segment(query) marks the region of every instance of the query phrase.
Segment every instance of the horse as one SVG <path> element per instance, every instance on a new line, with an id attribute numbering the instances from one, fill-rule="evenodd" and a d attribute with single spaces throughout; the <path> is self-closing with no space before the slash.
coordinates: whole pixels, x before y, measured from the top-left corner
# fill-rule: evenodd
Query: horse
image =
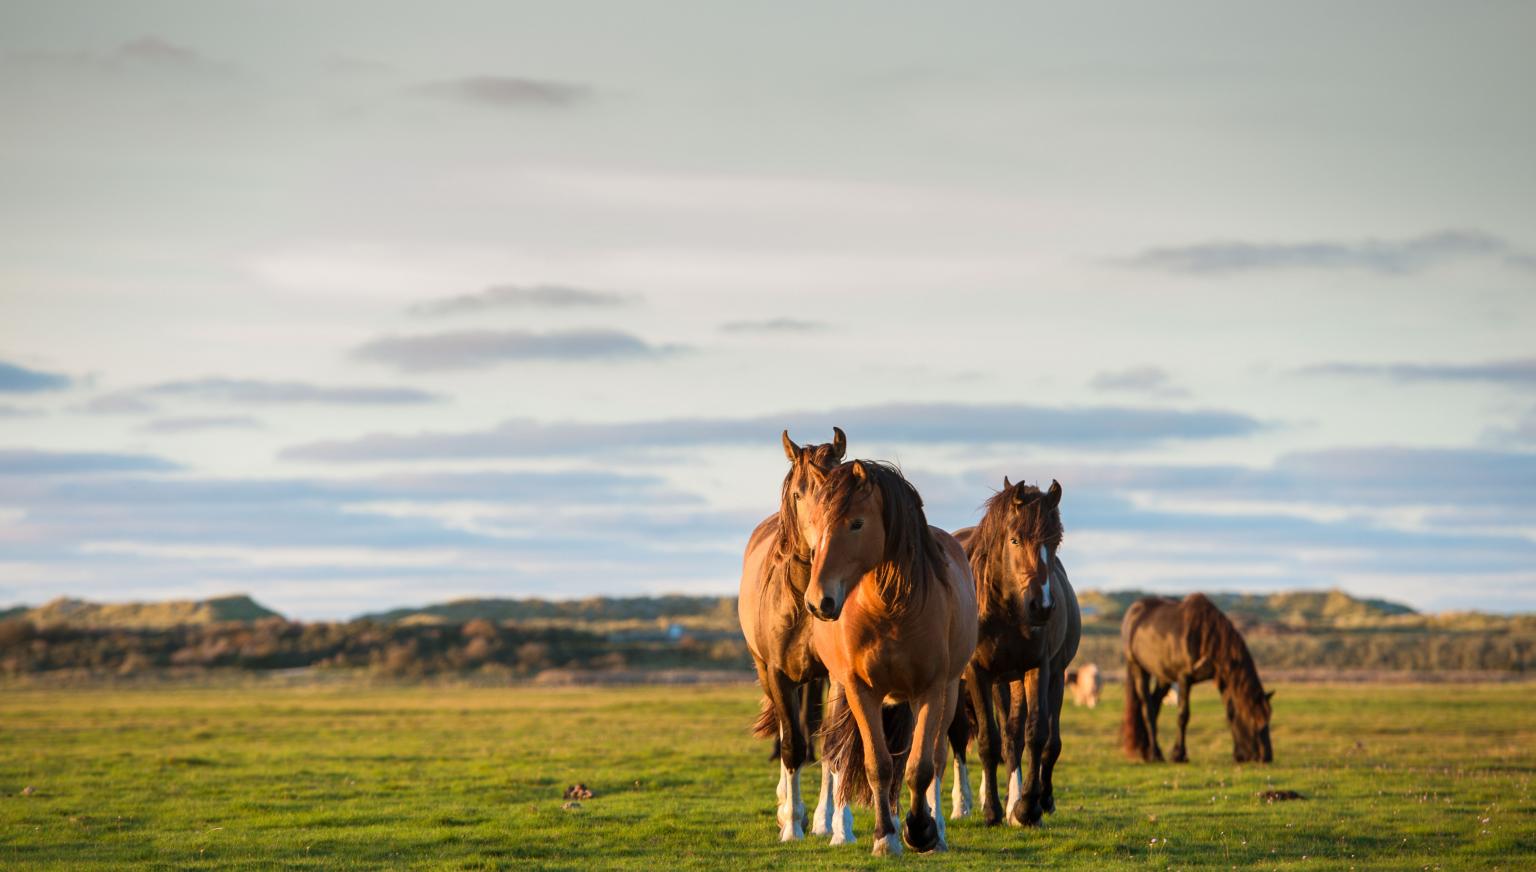
<path id="1" fill-rule="evenodd" d="M 781 442 L 791 466 L 782 483 L 779 512 L 763 520 L 752 532 L 744 557 L 738 600 L 738 618 L 764 694 L 763 708 L 752 730 L 757 736 L 775 739 L 775 757 L 780 761 L 777 816 L 782 842 L 804 838 L 804 811 L 800 790 L 799 770 L 813 758 L 812 739 L 822 723 L 821 700 L 826 671 L 810 647 L 810 618 L 803 605 L 811 567 L 810 550 L 802 534 L 800 505 L 823 474 L 841 462 L 846 449 L 846 435 L 836 426 L 832 443 L 799 446 L 784 431 Z M 825 777 L 816 819 L 820 832 L 826 832 L 831 791 L 830 776 Z M 851 810 L 846 817 L 851 831 Z"/>
<path id="2" fill-rule="evenodd" d="M 974 718 L 978 748 L 983 766 L 982 783 L 984 822 L 989 826 L 1001 823 L 1005 810 L 1010 825 L 1035 827 L 1055 806 L 1052 774 L 1061 750 L 1060 714 L 1065 694 L 1065 669 L 1077 653 L 1081 637 L 1081 612 L 1058 551 L 1064 532 L 1060 517 L 1061 484 L 1054 481 L 1047 492 L 1025 483 L 1014 484 L 1005 476 L 1002 488 L 987 501 L 981 522 L 953 534 L 965 549 L 976 587 L 980 627 L 978 645 L 965 674 L 969 711 Z M 970 814 L 963 730 L 953 724 L 949 736 L 956 755 L 952 818 Z M 1008 770 L 1008 806 L 999 806 L 995 776 L 1000 758 Z M 1027 775 L 1019 771 L 1024 745 L 1030 750 Z M 999 740 L 998 710 L 1007 711 L 1006 729 Z"/>
<path id="3" fill-rule="evenodd" d="M 837 692 L 823 728 L 823 764 L 838 774 L 839 800 L 875 804 L 874 856 L 901 854 L 903 844 L 922 852 L 947 849 L 943 818 L 937 810 L 946 749 L 943 732 L 954 716 L 959 698 L 959 683 L 976 644 L 977 620 L 974 585 L 963 549 L 947 532 L 928 525 L 918 492 L 893 465 L 855 459 L 832 469 L 810 503 L 808 536 L 814 555 L 805 606 L 816 619 L 812 634 L 815 651 L 828 670 Z M 898 788 L 892 750 L 910 749 L 904 768 L 911 804 L 898 837 L 895 819 Z M 910 739 L 899 723 L 904 710 L 912 716 Z"/>
<path id="4" fill-rule="evenodd" d="M 1157 738 L 1157 721 L 1163 699 L 1170 688 L 1178 688 L 1178 739 L 1172 753 L 1172 762 L 1187 762 L 1186 735 L 1192 684 L 1214 679 L 1223 698 L 1234 745 L 1235 762 L 1272 762 L 1273 755 L 1269 729 L 1273 692 L 1265 692 L 1251 655 L 1240 633 L 1226 616 L 1205 595 L 1194 592 L 1181 601 L 1158 597 L 1143 598 L 1130 606 L 1122 622 L 1121 635 L 1126 664 L 1126 706 L 1122 726 L 1123 751 L 1131 758 L 1151 762 L 1164 760 Z"/>
<path id="5" fill-rule="evenodd" d="M 1080 707 L 1096 708 L 1101 696 L 1102 681 L 1097 664 L 1089 663 L 1074 672 L 1068 672 L 1067 683 L 1071 690 L 1074 705 Z"/>

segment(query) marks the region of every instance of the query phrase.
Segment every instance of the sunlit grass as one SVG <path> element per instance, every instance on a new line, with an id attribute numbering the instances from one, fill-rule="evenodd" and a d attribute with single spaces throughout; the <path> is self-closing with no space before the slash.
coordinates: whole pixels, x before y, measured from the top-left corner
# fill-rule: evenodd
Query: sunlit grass
<path id="1" fill-rule="evenodd" d="M 837 868 L 891 866 L 869 857 L 869 812 L 858 813 L 859 846 L 833 849 L 817 841 L 778 845 L 772 809 L 776 771 L 745 729 L 757 707 L 753 688 L 594 688 L 590 689 L 187 689 L 116 691 L 15 689 L 0 691 L 0 868 L 114 869 L 134 865 L 186 868 L 595 868 Z M 1039 832 L 984 827 L 975 819 L 950 826 L 951 853 L 894 862 L 988 870 L 1010 863 L 1086 868 L 1536 868 L 1536 810 L 1530 787 L 1536 764 L 1536 708 L 1530 684 L 1491 686 L 1280 686 L 1275 705 L 1275 765 L 1234 766 L 1215 695 L 1197 688 L 1189 765 L 1144 766 L 1123 761 L 1116 746 L 1118 707 L 1112 686 L 1098 710 L 1068 709 L 1056 812 Z M 563 809 L 562 788 L 581 780 L 598 794 L 577 809 Z M 1306 800 L 1266 804 L 1257 794 L 1268 788 L 1298 790 Z M 809 806 L 817 773 L 805 777 Z"/>

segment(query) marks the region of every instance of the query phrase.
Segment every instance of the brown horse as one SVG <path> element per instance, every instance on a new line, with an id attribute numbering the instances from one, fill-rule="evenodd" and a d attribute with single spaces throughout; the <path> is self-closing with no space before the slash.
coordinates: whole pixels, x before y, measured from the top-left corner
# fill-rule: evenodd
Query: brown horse
<path id="1" fill-rule="evenodd" d="M 810 578 L 811 550 L 804 538 L 801 505 L 828 471 L 840 463 L 847 448 L 844 431 L 834 427 L 834 441 L 820 445 L 796 446 L 786 430 L 781 439 L 791 466 L 782 484 L 780 510 L 760 523 L 751 535 L 744 558 L 738 601 L 740 624 L 765 696 L 763 710 L 753 730 L 760 736 L 775 738 L 780 770 L 777 817 L 782 841 L 803 838 L 804 809 L 800 791 L 799 770 L 812 758 L 811 739 L 820 725 L 820 703 L 826 671 L 811 648 L 810 618 L 804 607 L 804 594 Z M 823 807 L 831 785 L 827 786 L 823 791 Z M 824 809 L 818 809 L 818 822 L 825 817 Z"/>
<path id="2" fill-rule="evenodd" d="M 977 626 L 974 584 L 962 548 L 947 532 L 928 526 L 919 494 L 897 469 L 885 464 L 855 460 L 831 471 L 809 506 L 807 535 L 814 554 L 806 605 L 815 618 L 812 642 L 840 693 L 825 725 L 824 764 L 842 776 L 837 786 L 843 800 L 873 801 L 877 810 L 873 854 L 900 854 L 903 842 L 919 852 L 946 848 L 942 815 L 935 814 L 945 755 L 944 730 L 955 714 L 961 677 L 975 647 Z M 911 809 L 897 838 L 894 812 L 899 786 L 894 771 L 890 739 L 900 748 L 906 736 L 887 736 L 885 702 L 899 708 L 910 706 L 914 719 L 905 769 Z"/>
<path id="3" fill-rule="evenodd" d="M 1061 749 L 1060 714 L 1065 694 L 1065 671 L 1080 646 L 1081 618 L 1078 602 L 1058 553 L 1064 530 L 1058 511 L 1063 488 L 1055 480 L 1047 492 L 1023 483 L 1015 485 L 1005 477 L 1003 488 L 989 500 L 979 525 L 957 531 L 954 536 L 965 548 L 976 585 L 980 625 L 978 644 L 965 676 L 970 708 L 975 717 L 978 748 L 983 764 L 982 786 L 984 819 L 988 825 L 1000 824 L 1005 810 L 1011 825 L 1038 825 L 1043 814 L 1054 811 L 1053 770 Z M 969 813 L 968 799 L 958 787 L 967 783 L 963 743 L 951 729 L 951 743 L 956 745 L 954 818 Z M 995 777 L 1000 757 L 1009 772 L 1008 805 L 999 807 Z M 1007 711 L 1006 729 L 1000 743 L 997 710 Z M 1027 776 L 1020 772 L 1023 745 L 1030 751 Z"/>
<path id="4" fill-rule="evenodd" d="M 1173 762 L 1187 762 L 1186 739 L 1191 685 L 1214 678 L 1223 697 L 1234 744 L 1234 759 L 1238 762 L 1271 762 L 1273 756 L 1269 730 L 1272 692 L 1266 693 L 1244 639 L 1228 619 L 1204 594 L 1193 593 L 1181 601 L 1157 597 L 1141 598 L 1126 611 L 1120 632 L 1127 666 L 1125 712 L 1122 727 L 1123 749 L 1129 757 L 1150 762 L 1164 759 L 1157 738 L 1157 721 L 1163 698 L 1173 686 L 1178 688 L 1178 739 L 1172 753 Z"/>

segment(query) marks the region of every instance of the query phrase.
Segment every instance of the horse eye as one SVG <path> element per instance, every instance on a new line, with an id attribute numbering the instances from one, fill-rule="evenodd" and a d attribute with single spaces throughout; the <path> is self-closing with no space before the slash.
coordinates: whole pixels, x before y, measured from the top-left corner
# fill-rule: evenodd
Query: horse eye
<path id="1" fill-rule="evenodd" d="M 1010 538 L 1010 544 L 1014 545 L 1018 545 L 1021 543 L 1017 537 Z"/>
<path id="2" fill-rule="evenodd" d="M 799 501 L 801 497 L 801 492 L 795 492 L 791 495 L 795 501 Z"/>
<path id="3" fill-rule="evenodd" d="M 862 519 L 854 519 L 850 525 L 852 530 L 858 530 L 862 528 L 864 523 Z"/>

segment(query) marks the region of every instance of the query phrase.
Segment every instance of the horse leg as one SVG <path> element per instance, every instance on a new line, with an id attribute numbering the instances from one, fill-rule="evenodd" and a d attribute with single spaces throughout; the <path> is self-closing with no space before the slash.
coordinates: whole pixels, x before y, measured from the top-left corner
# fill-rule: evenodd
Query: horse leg
<path id="1" fill-rule="evenodd" d="M 833 774 L 823 757 L 822 774 L 817 803 L 811 819 L 811 834 L 822 836 L 830 835 L 832 830 L 832 819 L 835 803 L 832 790 Z M 805 684 L 807 736 L 813 739 L 818 733 L 823 717 L 822 693 L 824 685 L 830 684 L 827 679 L 817 678 Z M 827 688 L 827 706 L 833 704 L 832 695 L 835 689 Z"/>
<path id="2" fill-rule="evenodd" d="M 1004 760 L 1008 773 L 1008 794 L 1004 811 L 1009 823 L 1015 826 L 1023 825 L 1022 816 L 1015 817 L 1014 810 L 1023 800 L 1024 779 L 1021 766 L 1029 701 L 1022 681 L 1010 682 L 1002 696 L 1008 707 L 1008 719 L 1004 737 Z"/>
<path id="3" fill-rule="evenodd" d="M 1186 732 L 1190 713 L 1190 692 L 1192 688 L 1192 683 L 1186 675 L 1178 680 L 1178 733 L 1177 742 L 1172 752 L 1171 761 L 1177 763 L 1187 762 Z"/>
<path id="4" fill-rule="evenodd" d="M 859 730 L 865 753 L 865 776 L 868 780 L 875 803 L 876 821 L 872 854 L 878 856 L 902 854 L 902 845 L 892 809 L 893 760 L 885 737 L 882 711 L 883 695 L 866 686 L 859 686 L 844 688 L 844 702 L 850 706 Z"/>
<path id="5" fill-rule="evenodd" d="M 1158 712 L 1160 708 L 1162 696 L 1154 690 L 1154 682 L 1149 672 L 1145 670 L 1139 670 L 1142 715 L 1146 728 L 1148 739 L 1147 748 L 1143 758 L 1148 762 L 1160 761 L 1164 759 L 1157 740 L 1156 729 Z"/>
<path id="6" fill-rule="evenodd" d="M 990 675 L 975 671 L 967 686 L 972 705 L 976 713 L 977 729 L 977 747 L 982 769 L 981 785 L 984 822 L 988 825 L 995 825 L 1001 822 L 1002 814 L 998 800 L 996 779 L 997 769 L 1001 755 L 1001 746 L 996 711 L 992 698 L 992 683 Z"/>
<path id="7" fill-rule="evenodd" d="M 1040 666 L 1025 674 L 1023 686 L 1027 709 L 1024 721 L 1024 734 L 1028 755 L 1028 763 L 1021 797 L 1017 804 L 1010 804 L 1009 813 L 1010 824 L 1026 826 L 1038 826 L 1044 813 L 1041 803 L 1043 759 L 1049 731 L 1048 698 L 1050 666 L 1048 657 Z"/>
<path id="8" fill-rule="evenodd" d="M 825 755 L 822 760 L 822 784 L 813 823 L 813 833 L 820 835 L 831 835 L 830 845 L 854 844 L 856 840 L 853 827 L 853 815 L 851 807 L 839 799 L 839 787 L 844 774 L 833 770 Z M 835 713 L 838 707 L 846 704 L 840 685 L 828 680 L 826 712 L 830 714 Z"/>
<path id="9" fill-rule="evenodd" d="M 934 795 L 930 788 L 943 774 L 935 765 L 941 754 L 945 739 L 944 735 L 949 709 L 947 696 L 949 683 L 939 683 L 914 704 L 915 724 L 905 776 L 909 797 L 909 811 L 905 818 L 902 830 L 903 841 L 908 847 L 920 852 L 932 851 L 940 844 L 936 806 L 929 804 Z"/>
<path id="10" fill-rule="evenodd" d="M 1149 711 L 1150 723 L 1149 735 L 1156 760 L 1160 761 L 1165 760 L 1157 733 L 1157 723 L 1160 717 L 1160 711 L 1166 697 L 1172 685 L 1159 679 L 1151 679 L 1152 686 L 1149 691 L 1146 703 Z"/>
<path id="11" fill-rule="evenodd" d="M 1055 809 L 1053 782 L 1054 766 L 1059 758 L 1062 746 L 1060 723 L 1060 716 L 1065 696 L 1065 686 L 1064 677 L 1060 671 L 1054 671 L 1050 676 L 1050 686 L 1048 690 L 1047 711 L 1049 718 L 1049 727 L 1041 776 L 1042 782 L 1042 790 L 1040 804 L 1045 813 L 1053 813 Z"/>
<path id="12" fill-rule="evenodd" d="M 952 809 L 950 818 L 957 820 L 968 816 L 973 808 L 974 800 L 970 785 L 966 760 L 966 749 L 969 738 L 969 723 L 964 708 L 968 692 L 968 683 L 962 680 L 957 689 L 956 699 L 948 733 L 949 744 L 954 754 L 954 771 L 952 789 Z"/>
<path id="13" fill-rule="evenodd" d="M 780 828 L 780 841 L 792 841 L 804 838 L 803 823 L 805 811 L 800 789 L 800 770 L 805 760 L 807 742 L 799 712 L 799 689 L 786 675 L 775 674 L 771 683 L 772 699 L 779 722 L 781 772 L 777 792 L 778 801 L 777 818 Z"/>

